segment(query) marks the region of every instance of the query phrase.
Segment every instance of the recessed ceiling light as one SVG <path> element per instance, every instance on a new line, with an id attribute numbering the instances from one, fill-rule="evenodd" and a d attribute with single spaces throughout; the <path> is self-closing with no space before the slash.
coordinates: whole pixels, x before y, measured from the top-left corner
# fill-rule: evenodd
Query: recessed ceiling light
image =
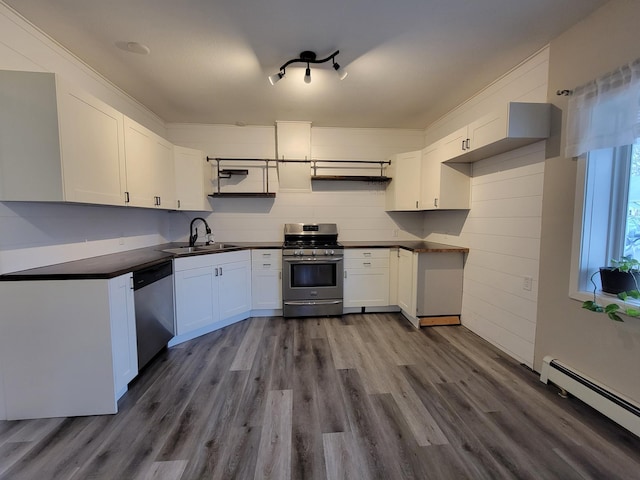
<path id="1" fill-rule="evenodd" d="M 116 46 L 121 49 L 128 52 L 144 55 L 150 54 L 150 48 L 142 43 L 136 42 L 116 42 Z"/>

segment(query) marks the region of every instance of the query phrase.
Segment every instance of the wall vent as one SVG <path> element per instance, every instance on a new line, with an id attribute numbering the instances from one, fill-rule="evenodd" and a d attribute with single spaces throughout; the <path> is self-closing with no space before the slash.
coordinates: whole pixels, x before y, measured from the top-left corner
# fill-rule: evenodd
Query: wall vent
<path id="1" fill-rule="evenodd" d="M 551 357 L 547 355 L 543 360 L 540 380 L 545 384 L 549 382 L 570 393 L 636 435 L 640 436 L 640 406 L 596 381 Z"/>

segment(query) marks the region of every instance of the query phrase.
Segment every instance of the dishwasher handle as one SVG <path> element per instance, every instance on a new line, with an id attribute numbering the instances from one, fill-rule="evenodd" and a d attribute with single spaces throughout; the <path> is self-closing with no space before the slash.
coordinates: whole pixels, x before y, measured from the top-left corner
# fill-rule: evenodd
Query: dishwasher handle
<path id="1" fill-rule="evenodd" d="M 133 272 L 133 286 L 134 292 L 164 278 L 173 274 L 173 264 L 171 260 L 154 265 Z"/>

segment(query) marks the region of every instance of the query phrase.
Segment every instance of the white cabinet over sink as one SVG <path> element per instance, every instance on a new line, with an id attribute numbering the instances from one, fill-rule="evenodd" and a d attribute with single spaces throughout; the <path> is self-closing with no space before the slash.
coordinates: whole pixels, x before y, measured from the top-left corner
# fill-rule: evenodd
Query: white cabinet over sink
<path id="1" fill-rule="evenodd" d="M 205 170 L 209 170 L 209 166 L 206 163 L 205 156 L 203 152 L 199 150 L 177 146 L 173 146 L 176 204 L 176 210 L 207 211 L 211 211 L 211 206 L 207 198 L 205 182 L 210 179 L 206 179 Z"/>

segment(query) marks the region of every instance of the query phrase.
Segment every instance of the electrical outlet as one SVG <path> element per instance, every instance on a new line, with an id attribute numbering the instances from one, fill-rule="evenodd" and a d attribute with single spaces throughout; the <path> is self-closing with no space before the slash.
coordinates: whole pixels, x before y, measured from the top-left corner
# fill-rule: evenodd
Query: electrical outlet
<path id="1" fill-rule="evenodd" d="M 530 276 L 524 276 L 523 279 L 523 290 L 527 291 L 531 291 L 532 290 L 532 286 L 533 278 Z"/>

